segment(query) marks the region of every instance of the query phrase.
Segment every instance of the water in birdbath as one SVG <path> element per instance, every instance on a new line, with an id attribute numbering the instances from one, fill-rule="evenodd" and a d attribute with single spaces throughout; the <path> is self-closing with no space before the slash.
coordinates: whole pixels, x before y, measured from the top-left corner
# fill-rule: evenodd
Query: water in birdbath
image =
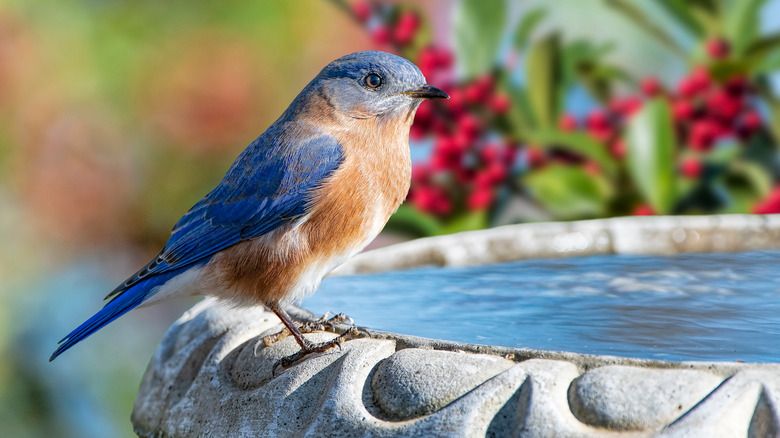
<path id="1" fill-rule="evenodd" d="M 698 360 L 780 362 L 780 251 L 756 251 L 730 254 L 691 254 L 666 257 L 617 255 L 523 261 L 465 268 L 424 268 L 370 275 L 326 278 L 317 293 L 301 305 L 314 313 L 343 312 L 353 317 L 358 325 L 379 330 L 470 343 L 669 360 Z"/>

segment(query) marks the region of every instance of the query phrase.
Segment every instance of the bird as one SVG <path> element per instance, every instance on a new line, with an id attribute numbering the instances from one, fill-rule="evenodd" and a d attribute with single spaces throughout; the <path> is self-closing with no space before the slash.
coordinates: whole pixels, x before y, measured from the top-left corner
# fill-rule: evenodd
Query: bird
<path id="1" fill-rule="evenodd" d="M 380 51 L 360 51 L 338 58 L 324 67 L 297 95 L 282 115 L 242 151 L 217 186 L 197 203 L 174 225 L 168 241 L 155 257 L 106 296 L 106 305 L 62 339 L 49 361 L 134 308 L 182 296 L 212 296 L 239 306 L 262 305 L 274 312 L 301 348 L 289 361 L 342 344 L 342 337 L 321 343 L 312 343 L 283 308 L 314 293 L 325 275 L 367 246 L 377 235 L 407 196 L 411 178 L 409 131 L 418 107 L 425 100 L 450 98 L 445 91 L 429 85 L 418 67 L 400 56 Z"/>

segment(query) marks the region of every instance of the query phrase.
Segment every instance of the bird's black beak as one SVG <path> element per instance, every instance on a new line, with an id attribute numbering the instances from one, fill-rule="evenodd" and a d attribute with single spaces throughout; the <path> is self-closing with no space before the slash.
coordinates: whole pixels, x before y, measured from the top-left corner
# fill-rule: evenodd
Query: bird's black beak
<path id="1" fill-rule="evenodd" d="M 426 99 L 449 99 L 449 95 L 442 90 L 437 88 L 426 84 L 416 90 L 413 90 L 402 93 L 413 98 Z"/>

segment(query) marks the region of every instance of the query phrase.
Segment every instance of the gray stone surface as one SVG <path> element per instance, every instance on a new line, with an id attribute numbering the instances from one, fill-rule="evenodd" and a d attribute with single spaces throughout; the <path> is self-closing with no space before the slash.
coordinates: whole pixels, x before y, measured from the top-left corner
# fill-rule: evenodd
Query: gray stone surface
<path id="1" fill-rule="evenodd" d="M 710 393 L 722 382 L 722 378 L 705 371 L 658 369 L 613 365 L 595 369 L 575 379 L 569 390 L 569 402 L 573 412 L 580 421 L 594 426 L 617 430 L 641 430 L 657 428 L 670 423 L 692 407 Z"/>
<path id="2" fill-rule="evenodd" d="M 387 437 L 391 436 L 472 437 L 477 436 L 552 437 L 780 437 L 780 364 L 671 362 L 467 344 L 378 332 L 369 339 L 349 340 L 342 348 L 311 356 L 286 370 L 274 368 L 279 359 L 298 350 L 293 338 L 286 338 L 266 348 L 260 338 L 282 328 L 276 316 L 262 308 L 236 309 L 207 298 L 184 314 L 169 330 L 147 368 L 137 396 L 131 420 L 138 435 L 146 437 L 226 436 L 235 437 Z M 780 248 L 780 216 L 733 215 L 729 216 L 620 218 L 579 222 L 527 224 L 418 240 L 364 253 L 345 265 L 337 274 L 365 273 L 432 265 L 446 266 L 483 264 L 531 258 L 614 253 L 659 254 Z M 313 315 L 301 309 L 289 309 L 297 319 L 313 319 Z M 332 332 L 307 334 L 314 342 L 332 338 Z"/>
<path id="3" fill-rule="evenodd" d="M 388 419 L 400 420 L 419 417 L 437 411 L 490 378 L 511 367 L 513 362 L 496 356 L 409 348 L 397 352 L 378 365 L 371 384 L 374 401 Z"/>
<path id="4" fill-rule="evenodd" d="M 694 252 L 726 252 L 765 249 L 780 249 L 780 215 L 712 215 L 708 216 L 654 216 L 626 217 L 581 221 L 534 223 L 511 225 L 476 231 L 419 239 L 374 250 L 360 254 L 334 271 L 331 275 L 344 275 L 380 272 L 426 266 L 462 266 L 497 263 L 523 259 L 580 256 L 598 254 L 635 254 L 664 255 Z"/>
<path id="5" fill-rule="evenodd" d="M 273 369 L 279 359 L 298 350 L 290 337 L 264 348 L 260 337 L 282 328 L 275 316 L 262 308 L 238 309 L 207 299 L 193 307 L 172 326 L 150 363 L 140 387 L 131 419 L 138 434 L 145 437 L 223 436 L 328 437 L 442 436 L 451 437 L 495 436 L 562 437 L 645 436 L 776 436 L 779 429 L 780 364 L 757 364 L 688 362 L 678 363 L 471 345 L 381 333 L 370 339 L 357 339 L 344 343 L 343 348 L 311 356 L 288 369 Z M 307 335 L 318 342 L 336 335 L 320 332 Z"/>

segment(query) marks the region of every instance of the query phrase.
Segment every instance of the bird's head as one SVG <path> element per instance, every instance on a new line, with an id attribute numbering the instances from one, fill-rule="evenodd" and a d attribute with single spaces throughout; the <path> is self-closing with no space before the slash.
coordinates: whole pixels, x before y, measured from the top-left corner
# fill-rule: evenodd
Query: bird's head
<path id="1" fill-rule="evenodd" d="M 435 99 L 450 98 L 445 92 L 426 83 L 426 79 L 418 68 L 406 59 L 389 53 L 378 51 L 363 51 L 347 55 L 328 64 L 312 82 L 317 87 L 324 98 L 339 112 L 353 118 L 391 117 L 411 114 L 424 99 Z"/>

